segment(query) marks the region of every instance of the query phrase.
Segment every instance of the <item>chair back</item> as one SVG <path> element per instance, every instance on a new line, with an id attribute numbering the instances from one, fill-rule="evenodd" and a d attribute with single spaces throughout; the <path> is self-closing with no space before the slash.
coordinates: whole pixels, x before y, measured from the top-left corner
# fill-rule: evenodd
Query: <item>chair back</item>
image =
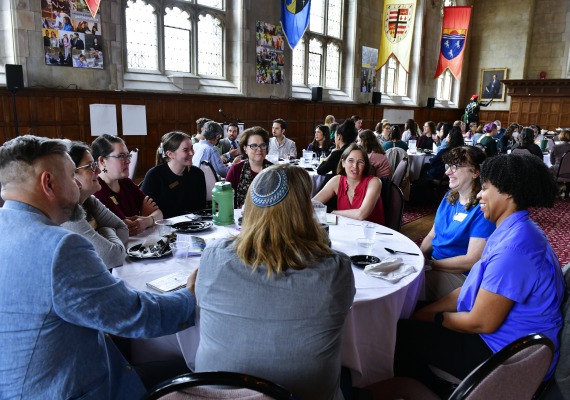
<path id="1" fill-rule="evenodd" d="M 555 385 L 559 388 L 560 393 L 564 394 L 564 399 L 570 399 L 570 264 L 567 264 L 563 269 L 566 286 L 564 299 L 562 307 L 563 321 L 563 326 L 560 335 L 559 359 L 555 371 Z"/>
<path id="2" fill-rule="evenodd" d="M 570 151 L 564 154 L 560 162 L 560 164 L 558 170 L 556 174 L 556 178 L 558 182 L 570 182 Z"/>
<path id="3" fill-rule="evenodd" d="M 542 334 L 532 334 L 515 341 L 492 356 L 475 369 L 463 380 L 452 394 L 449 400 L 502 399 L 531 399 L 543 380 L 549 368 L 553 358 L 554 348 L 552 341 Z"/>
<path id="4" fill-rule="evenodd" d="M 513 150 L 512 149 L 511 154 L 525 155 L 529 155 L 533 154 L 527 149 L 517 148 Z"/>
<path id="5" fill-rule="evenodd" d="M 143 400 L 151 400 L 160 399 L 167 400 L 212 399 L 264 399 L 293 400 L 297 398 L 283 387 L 264 379 L 244 374 L 231 372 L 202 372 L 198 373 L 190 373 L 181 375 L 161 383 L 148 391 L 143 398 Z M 226 388 L 230 387 L 235 389 Z"/>
<path id="6" fill-rule="evenodd" d="M 129 177 L 132 181 L 133 180 L 135 179 L 138 165 L 139 152 L 139 148 L 135 148 L 130 151 L 131 159 L 129 166 Z"/>
<path id="7" fill-rule="evenodd" d="M 403 216 L 404 200 L 402 190 L 392 181 L 387 178 L 381 178 L 382 186 L 381 196 L 384 208 L 385 226 L 397 231 L 400 231 Z"/>
<path id="8" fill-rule="evenodd" d="M 215 183 L 219 181 L 218 176 L 215 171 L 213 167 L 207 160 L 203 160 L 200 164 L 200 169 L 204 172 L 206 184 L 206 198 L 207 202 L 212 202 L 212 191 L 215 185 Z"/>
<path id="9" fill-rule="evenodd" d="M 392 179 L 393 182 L 401 188 L 402 187 L 402 183 L 407 172 L 408 166 L 408 158 L 404 158 L 398 165 L 394 171 Z"/>

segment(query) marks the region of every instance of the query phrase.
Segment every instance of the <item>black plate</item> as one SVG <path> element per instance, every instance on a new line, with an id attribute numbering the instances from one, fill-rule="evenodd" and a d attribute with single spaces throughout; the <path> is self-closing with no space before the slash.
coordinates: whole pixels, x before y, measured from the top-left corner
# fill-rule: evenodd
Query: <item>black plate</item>
<path id="1" fill-rule="evenodd" d="M 193 212 L 193 214 L 200 216 L 203 219 L 212 219 L 213 215 L 212 214 L 212 210 L 211 208 L 209 209 L 205 209 Z"/>
<path id="2" fill-rule="evenodd" d="M 130 258 L 137 259 L 156 259 L 166 257 L 171 255 L 172 251 L 169 244 L 161 254 L 157 255 L 148 253 L 146 254 L 140 254 L 140 248 L 142 247 L 142 243 L 140 244 L 134 245 L 127 249 L 127 254 Z"/>
<path id="3" fill-rule="evenodd" d="M 379 263 L 381 261 L 380 258 L 374 256 L 368 255 L 356 255 L 350 257 L 352 264 L 356 267 L 362 269 L 364 269 L 367 265 Z"/>
<path id="4" fill-rule="evenodd" d="M 181 233 L 193 233 L 202 231 L 210 229 L 213 225 L 213 222 L 203 221 L 189 221 L 187 222 L 180 222 L 173 225 L 174 229 Z"/>

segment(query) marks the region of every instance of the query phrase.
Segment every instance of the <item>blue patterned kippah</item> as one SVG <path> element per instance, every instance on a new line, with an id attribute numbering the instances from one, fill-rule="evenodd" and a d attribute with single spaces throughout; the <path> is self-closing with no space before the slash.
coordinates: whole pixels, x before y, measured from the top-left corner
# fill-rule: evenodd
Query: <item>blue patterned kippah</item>
<path id="1" fill-rule="evenodd" d="M 259 173 L 254 179 L 251 185 L 251 199 L 254 205 L 264 208 L 274 206 L 283 200 L 286 196 L 289 190 L 288 180 L 284 168 L 272 168 L 270 167 Z"/>

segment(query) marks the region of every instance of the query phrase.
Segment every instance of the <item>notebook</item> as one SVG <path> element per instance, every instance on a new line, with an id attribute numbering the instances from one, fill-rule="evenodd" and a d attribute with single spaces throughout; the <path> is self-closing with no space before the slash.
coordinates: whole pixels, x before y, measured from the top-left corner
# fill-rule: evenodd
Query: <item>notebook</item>
<path id="1" fill-rule="evenodd" d="M 175 272 L 160 278 L 147 282 L 147 286 L 158 291 L 163 292 L 168 292 L 176 290 L 182 288 L 186 286 L 189 273 L 187 272 Z"/>

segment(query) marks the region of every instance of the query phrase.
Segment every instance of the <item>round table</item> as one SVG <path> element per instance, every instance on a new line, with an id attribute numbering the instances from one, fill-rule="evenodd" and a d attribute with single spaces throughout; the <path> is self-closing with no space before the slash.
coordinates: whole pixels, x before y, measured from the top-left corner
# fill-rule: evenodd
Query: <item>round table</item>
<path id="1" fill-rule="evenodd" d="M 426 153 L 412 153 L 408 152 L 409 166 L 409 174 L 411 182 L 417 181 L 420 177 L 420 175 L 423 165 L 428 164 L 433 156 L 432 152 L 428 154 Z"/>
<path id="2" fill-rule="evenodd" d="M 405 263 L 414 267 L 416 271 L 395 283 L 368 276 L 361 270 L 353 267 L 356 290 L 353 305 L 346 318 L 341 349 L 342 365 L 351 369 L 353 386 L 362 387 L 393 376 L 393 360 L 396 336 L 396 323 L 401 318 L 408 318 L 412 313 L 424 287 L 423 257 L 417 245 L 402 234 L 380 225 L 376 225 L 376 232 L 388 233 L 392 235 L 375 234 L 375 244 L 369 249 L 360 248 L 356 243 L 356 239 L 363 236 L 362 221 L 355 220 L 338 216 L 336 225 L 329 225 L 329 233 L 333 249 L 344 252 L 348 255 L 371 254 L 383 259 L 391 255 L 383 247 L 411 252 L 419 255 L 399 255 Z M 133 341 L 132 350 L 134 362 L 172 359 L 182 353 L 188 365 L 193 370 L 194 359 L 199 341 L 199 311 L 196 326 L 166 337 Z M 124 280 L 128 286 L 135 289 L 152 291 L 145 283 L 177 271 L 185 271 L 189 273 L 199 266 L 200 257 L 192 257 L 183 265 L 174 261 L 172 257 L 160 259 L 128 261 L 121 267 L 113 269 L 113 275 Z M 225 227 L 215 226 L 209 230 L 194 235 L 204 237 L 206 244 L 214 239 L 240 233 L 235 225 Z M 128 245 L 139 243 L 146 237 L 140 236 L 132 239 Z M 145 236 L 156 234 L 155 227 L 146 231 Z M 182 216 L 171 219 L 176 222 L 188 220 Z M 236 217 L 241 213 L 236 209 Z"/>

